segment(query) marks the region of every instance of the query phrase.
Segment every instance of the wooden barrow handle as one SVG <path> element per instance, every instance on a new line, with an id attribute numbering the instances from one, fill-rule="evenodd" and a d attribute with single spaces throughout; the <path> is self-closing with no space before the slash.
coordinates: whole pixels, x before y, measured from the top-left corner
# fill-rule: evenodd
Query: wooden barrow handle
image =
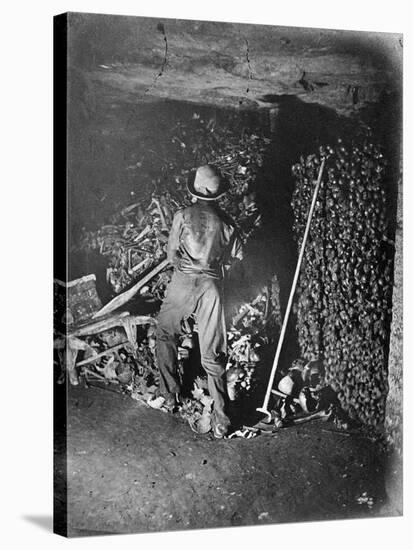
<path id="1" fill-rule="evenodd" d="M 119 295 L 114 298 L 93 315 L 93 318 L 98 318 L 103 316 L 117 309 L 123 305 L 131 299 L 138 291 L 142 287 L 161 271 L 169 265 L 169 260 L 165 259 L 144 277 L 140 280 L 128 290 Z"/>

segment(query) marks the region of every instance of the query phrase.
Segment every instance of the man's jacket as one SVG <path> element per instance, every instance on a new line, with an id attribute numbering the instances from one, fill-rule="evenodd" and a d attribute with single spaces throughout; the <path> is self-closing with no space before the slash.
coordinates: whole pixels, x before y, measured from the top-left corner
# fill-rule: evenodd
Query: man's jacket
<path id="1" fill-rule="evenodd" d="M 242 248 L 240 240 L 233 225 L 223 212 L 219 209 L 215 203 L 199 200 L 194 204 L 178 211 L 174 217 L 168 243 L 168 259 L 180 272 L 191 274 L 203 274 L 218 279 L 222 278 L 225 266 L 230 264 L 231 259 L 235 258 L 242 259 Z"/>

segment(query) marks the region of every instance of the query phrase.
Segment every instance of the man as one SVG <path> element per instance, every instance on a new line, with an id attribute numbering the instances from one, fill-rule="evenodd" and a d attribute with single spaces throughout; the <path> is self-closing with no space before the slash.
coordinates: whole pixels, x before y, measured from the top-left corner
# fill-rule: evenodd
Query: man
<path id="1" fill-rule="evenodd" d="M 157 357 L 160 374 L 160 396 L 151 403 L 156 408 L 162 407 L 172 411 L 176 405 L 176 396 L 180 391 L 177 369 L 177 338 L 181 333 L 181 320 L 195 312 L 196 317 L 202 366 L 207 373 L 209 393 L 213 400 L 212 426 L 215 437 L 222 438 L 227 434 L 230 422 L 226 410 L 226 383 L 225 372 L 226 350 L 226 331 L 223 306 L 223 280 L 224 270 L 234 258 L 242 259 L 241 243 L 232 224 L 214 202 L 226 192 L 218 174 L 212 166 L 206 165 L 198 169 L 193 183 L 188 184 L 188 190 L 195 200 L 192 205 L 178 211 L 174 217 L 168 243 L 168 258 L 175 269 L 158 317 L 157 340 Z"/>

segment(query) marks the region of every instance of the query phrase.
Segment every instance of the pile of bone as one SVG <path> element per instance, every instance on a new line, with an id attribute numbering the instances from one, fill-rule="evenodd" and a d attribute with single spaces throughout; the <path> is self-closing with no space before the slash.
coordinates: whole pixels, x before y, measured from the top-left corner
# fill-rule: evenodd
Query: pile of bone
<path id="1" fill-rule="evenodd" d="M 228 393 L 230 400 L 234 401 L 243 396 L 251 396 L 256 388 L 257 376 L 263 363 L 265 350 L 273 350 L 280 331 L 281 321 L 278 278 L 274 276 L 268 285 L 263 288 L 251 302 L 242 305 L 232 319 L 228 334 L 228 355 L 226 369 Z M 159 384 L 158 373 L 156 365 L 156 341 L 153 327 L 149 327 L 146 335 L 140 343 L 137 352 L 137 363 L 142 366 L 129 389 L 133 398 L 139 401 L 146 402 L 155 395 Z M 211 411 L 211 400 L 208 394 L 206 376 L 195 378 L 190 396 L 183 399 L 179 414 L 189 422 L 194 431 L 201 433 L 208 428 Z M 196 321 L 192 316 L 182 321 L 182 335 L 179 341 L 178 354 L 179 370 L 183 373 L 186 362 L 190 361 L 190 355 L 195 346 Z"/>
<path id="2" fill-rule="evenodd" d="M 264 287 L 252 302 L 241 305 L 237 313 L 232 319 L 228 334 L 227 382 L 229 398 L 234 400 L 241 395 L 249 395 L 256 389 L 257 377 L 263 358 L 264 350 L 272 349 L 279 336 L 281 326 L 280 291 L 278 278 L 275 274 L 270 283 Z"/>
<path id="3" fill-rule="evenodd" d="M 136 202 L 122 209 L 119 215 L 111 218 L 113 223 L 103 226 L 96 231 L 85 231 L 79 244 L 80 250 L 98 250 L 100 254 L 107 258 L 107 281 L 113 290 L 117 294 L 130 284 L 139 279 L 165 257 L 169 231 L 174 213 L 180 205 L 166 192 L 160 197 L 152 196 L 146 202 L 140 203 Z M 162 298 L 169 276 L 168 271 L 160 274 L 145 287 L 141 289 L 141 294 L 150 294 L 155 298 Z"/>
<path id="4" fill-rule="evenodd" d="M 195 116 L 191 132 L 182 124 L 176 124 L 172 141 L 177 149 L 167 162 L 159 162 L 159 177 L 153 179 L 153 188 L 143 187 L 131 192 L 132 201 L 112 215 L 107 224 L 93 231 L 84 230 L 77 248 L 81 250 L 96 250 L 107 259 L 107 281 L 116 295 L 141 278 L 165 257 L 169 232 L 174 214 L 178 208 L 190 204 L 191 198 L 185 187 L 195 167 L 208 163 L 216 166 L 228 184 L 228 191 L 219 201 L 219 205 L 233 220 L 244 244 L 261 225 L 261 217 L 256 201 L 257 174 L 263 163 L 269 139 L 244 130 L 236 132 Z M 265 332 L 265 326 L 276 326 L 280 318 L 278 281 L 275 277 L 269 286 L 253 302 L 240 309 L 230 329 L 228 370 L 233 398 L 240 391 L 247 392 L 253 389 L 253 376 L 260 359 L 259 351 L 269 340 Z M 125 389 L 135 399 L 146 402 L 155 394 L 159 383 L 155 349 L 156 343 L 153 327 L 149 326 L 138 334 L 138 348 L 133 359 L 136 366 L 131 380 L 126 384 Z M 204 382 L 200 381 L 193 389 L 192 395 L 184 402 L 181 411 L 196 431 L 207 428 L 210 405 Z M 164 270 L 147 283 L 139 292 L 147 299 L 162 300 L 172 270 Z M 193 344 L 192 335 L 195 326 L 191 320 L 184 320 L 184 334 L 179 346 L 179 360 L 182 364 L 188 357 Z M 100 374 L 112 373 L 120 367 L 113 361 L 109 364 L 97 364 Z M 127 178 L 133 174 L 139 182 L 139 170 L 144 170 L 139 161 L 127 167 Z"/>
<path id="5" fill-rule="evenodd" d="M 304 360 L 297 358 L 292 364 L 287 373 L 279 379 L 273 392 L 275 396 L 275 401 L 273 412 L 276 428 L 286 427 L 317 419 L 333 421 L 336 427 L 345 430 L 356 425 L 348 416 L 342 408 L 335 391 L 323 381 L 325 375 L 323 361 L 319 359 L 314 359 L 305 364 Z"/>
<path id="6" fill-rule="evenodd" d="M 149 270 L 165 256 L 168 236 L 173 216 L 177 209 L 191 203 L 191 197 L 186 189 L 186 185 L 197 166 L 208 163 L 216 166 L 228 184 L 228 191 L 219 201 L 219 206 L 233 219 L 244 243 L 261 224 L 261 216 L 256 203 L 256 184 L 257 174 L 264 161 L 265 150 L 269 142 L 267 138 L 244 131 L 240 134 L 215 127 L 205 121 L 196 119 L 191 135 L 183 124 L 177 124 L 172 141 L 177 147 L 176 154 L 166 162 L 159 162 L 159 177 L 153 179 L 152 191 L 148 188 L 131 191 L 132 203 L 121 208 L 110 217 L 110 222 L 93 231 L 83 229 L 79 242 L 74 246 L 74 250 L 96 250 L 107 258 L 107 281 L 116 295 Z M 170 271 L 164 271 L 155 277 L 140 293 L 161 300 L 170 277 Z M 133 166 L 141 166 L 139 162 Z"/>
<path id="7" fill-rule="evenodd" d="M 228 393 L 231 401 L 254 393 L 256 377 L 262 364 L 265 350 L 273 349 L 280 331 L 281 319 L 279 297 L 279 282 L 275 275 L 266 287 L 265 286 L 251 302 L 242 305 L 232 319 L 228 334 L 228 353 L 227 368 Z M 109 383 L 121 384 L 123 390 L 137 400 L 145 403 L 154 397 L 159 387 L 159 374 L 156 358 L 156 337 L 154 324 L 138 326 L 137 339 L 137 348 L 133 355 L 127 345 L 123 346 L 124 335 L 121 329 L 116 328 L 86 338 L 86 342 L 98 355 L 106 350 L 106 355 L 87 367 L 87 379 L 105 379 Z M 180 413 L 189 423 L 194 431 L 204 433 L 210 423 L 211 400 L 208 394 L 206 376 L 196 378 L 191 394 L 183 400 Z M 179 340 L 178 355 L 179 368 L 182 374 L 195 344 L 196 321 L 192 316 L 182 320 L 182 335 Z M 114 348 L 113 354 L 107 351 Z"/>

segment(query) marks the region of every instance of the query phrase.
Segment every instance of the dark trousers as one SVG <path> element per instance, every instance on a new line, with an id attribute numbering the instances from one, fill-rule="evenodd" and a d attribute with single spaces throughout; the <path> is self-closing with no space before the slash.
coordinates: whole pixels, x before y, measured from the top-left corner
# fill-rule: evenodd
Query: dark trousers
<path id="1" fill-rule="evenodd" d="M 222 295 L 222 282 L 204 275 L 189 275 L 176 270 L 168 287 L 165 298 L 158 317 L 157 336 L 157 358 L 160 375 L 160 389 L 162 393 L 179 393 L 180 389 L 177 371 L 177 339 L 182 333 L 181 320 L 195 312 L 198 329 L 198 335 L 202 366 L 207 373 L 209 393 L 214 402 L 214 413 L 216 421 L 228 425 L 229 421 L 225 411 L 227 398 L 226 389 L 225 361 L 226 357 L 226 331 Z"/>

